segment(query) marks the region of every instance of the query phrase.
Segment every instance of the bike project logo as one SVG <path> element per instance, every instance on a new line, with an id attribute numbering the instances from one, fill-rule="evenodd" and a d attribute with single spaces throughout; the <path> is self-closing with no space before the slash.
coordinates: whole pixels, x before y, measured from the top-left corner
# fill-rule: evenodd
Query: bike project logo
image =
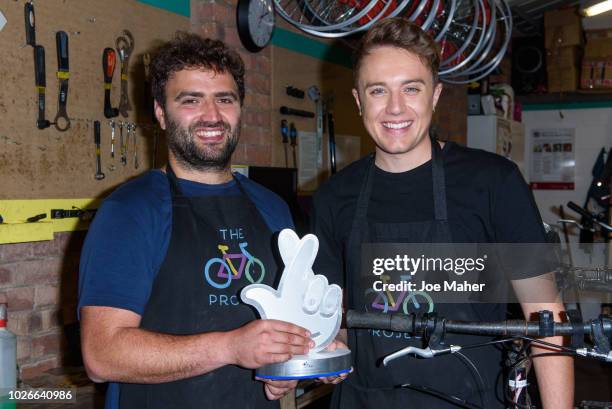
<path id="1" fill-rule="evenodd" d="M 230 287 L 233 282 L 237 282 L 244 275 L 249 283 L 260 283 L 265 279 L 266 270 L 262 261 L 247 251 L 248 242 L 244 241 L 238 243 L 239 251 L 230 253 L 230 246 L 223 244 L 216 245 L 221 257 L 214 257 L 208 260 L 204 267 L 204 277 L 207 283 L 214 288 L 221 290 Z"/>

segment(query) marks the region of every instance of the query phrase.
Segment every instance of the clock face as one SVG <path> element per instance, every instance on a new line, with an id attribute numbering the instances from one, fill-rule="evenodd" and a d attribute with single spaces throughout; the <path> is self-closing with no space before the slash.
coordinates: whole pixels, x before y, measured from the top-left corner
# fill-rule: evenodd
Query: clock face
<path id="1" fill-rule="evenodd" d="M 237 11 L 238 15 L 238 30 L 242 41 L 246 48 L 252 51 L 258 51 L 266 46 L 269 42 L 271 38 L 275 23 L 275 15 L 274 11 L 273 0 L 240 0 Z"/>

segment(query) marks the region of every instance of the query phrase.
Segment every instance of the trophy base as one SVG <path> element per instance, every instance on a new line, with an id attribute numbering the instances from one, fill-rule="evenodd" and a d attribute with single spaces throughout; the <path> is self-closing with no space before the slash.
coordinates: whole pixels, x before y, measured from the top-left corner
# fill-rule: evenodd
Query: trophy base
<path id="1" fill-rule="evenodd" d="M 322 351 L 306 355 L 296 355 L 290 360 L 282 363 L 266 365 L 260 368 L 256 369 L 256 376 L 262 378 L 277 380 L 290 380 L 307 379 L 332 376 L 348 373 L 351 369 L 352 364 L 351 359 L 351 352 L 347 349 L 338 349 L 334 351 Z"/>

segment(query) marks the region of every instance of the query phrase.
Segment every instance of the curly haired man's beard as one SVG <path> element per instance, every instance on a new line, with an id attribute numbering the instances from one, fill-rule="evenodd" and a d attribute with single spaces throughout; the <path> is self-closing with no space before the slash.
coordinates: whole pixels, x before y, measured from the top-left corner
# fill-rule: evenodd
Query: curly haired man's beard
<path id="1" fill-rule="evenodd" d="M 196 170 L 223 170 L 229 165 L 232 155 L 237 145 L 241 126 L 239 122 L 233 131 L 228 123 L 224 122 L 207 122 L 201 121 L 191 124 L 188 129 L 183 128 L 176 122 L 168 117 L 167 124 L 166 135 L 169 148 L 172 152 L 179 163 L 189 169 Z M 195 129 L 202 128 L 213 128 L 222 126 L 229 137 L 223 144 L 213 145 L 201 147 L 196 143 Z"/>

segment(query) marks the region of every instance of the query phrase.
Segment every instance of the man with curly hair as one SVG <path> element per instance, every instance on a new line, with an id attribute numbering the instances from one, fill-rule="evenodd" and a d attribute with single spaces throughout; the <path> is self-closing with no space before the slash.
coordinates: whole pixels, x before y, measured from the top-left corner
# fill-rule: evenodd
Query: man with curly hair
<path id="1" fill-rule="evenodd" d="M 268 364 L 286 361 L 293 355 L 307 353 L 312 344 L 309 332 L 289 323 L 271 320 L 257 320 L 253 310 L 239 302 L 238 292 L 251 282 L 273 283 L 278 269 L 272 253 L 272 234 L 293 225 L 287 205 L 276 195 L 244 177 L 231 174 L 230 161 L 239 139 L 241 111 L 244 99 L 244 65 L 238 54 L 219 41 L 201 38 L 195 34 L 177 33 L 177 37 L 160 48 L 152 64 L 151 73 L 156 116 L 167 137 L 168 162 L 164 169 L 152 170 L 121 186 L 105 200 L 92 224 L 85 243 L 80 266 L 79 303 L 84 363 L 90 377 L 95 381 L 110 381 L 105 408 L 265 408 L 278 406 L 277 400 L 295 386 L 295 382 L 253 379 L 252 369 Z"/>

